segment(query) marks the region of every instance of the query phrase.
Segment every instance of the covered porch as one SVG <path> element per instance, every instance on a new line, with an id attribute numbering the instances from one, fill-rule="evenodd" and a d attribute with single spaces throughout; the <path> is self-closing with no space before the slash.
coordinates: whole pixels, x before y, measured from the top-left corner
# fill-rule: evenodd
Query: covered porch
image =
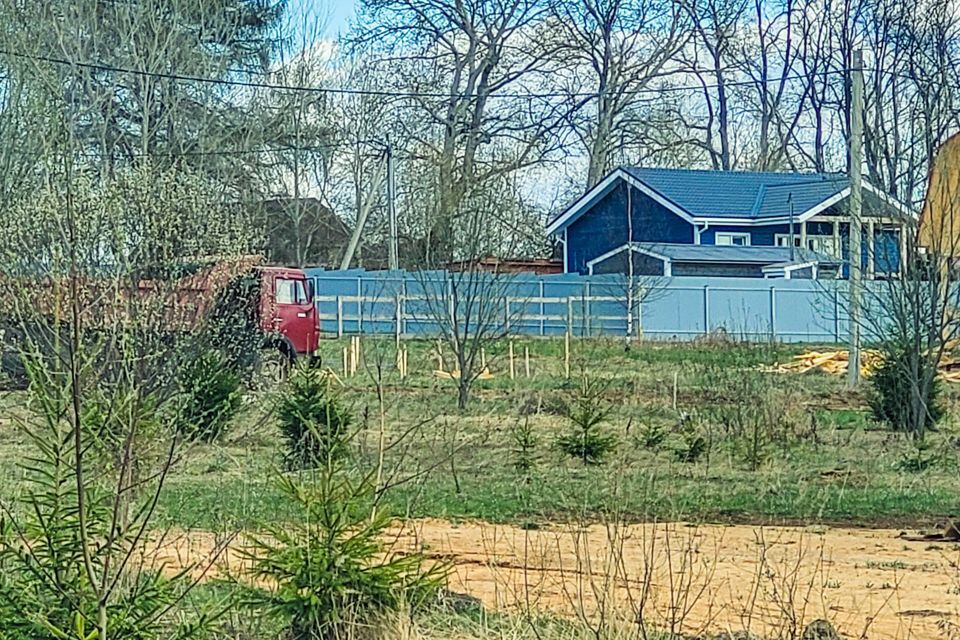
<path id="1" fill-rule="evenodd" d="M 873 216 L 861 219 L 861 246 L 860 265 L 865 278 L 876 279 L 899 277 L 902 265 L 906 259 L 906 242 L 910 221 L 887 216 Z M 795 224 L 792 235 L 788 226 L 786 233 L 774 234 L 774 243 L 778 246 L 789 246 L 791 236 L 796 247 L 800 247 L 835 258 L 843 263 L 842 277 L 849 276 L 850 246 L 850 220 L 846 212 L 828 211 Z"/>

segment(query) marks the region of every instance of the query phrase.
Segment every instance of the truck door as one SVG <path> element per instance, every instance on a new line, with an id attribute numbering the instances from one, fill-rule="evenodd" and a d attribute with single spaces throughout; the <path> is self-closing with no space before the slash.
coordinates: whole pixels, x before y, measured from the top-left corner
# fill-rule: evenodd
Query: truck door
<path id="1" fill-rule="evenodd" d="M 275 290 L 277 328 L 291 343 L 298 354 L 312 353 L 317 347 L 317 330 L 316 311 L 308 293 L 307 283 L 305 279 L 281 275 L 277 275 L 275 279 Z"/>

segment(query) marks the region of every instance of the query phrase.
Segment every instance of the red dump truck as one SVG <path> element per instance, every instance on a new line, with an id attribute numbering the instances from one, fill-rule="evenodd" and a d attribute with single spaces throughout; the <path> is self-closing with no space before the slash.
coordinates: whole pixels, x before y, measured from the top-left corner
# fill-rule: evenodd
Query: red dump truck
<path id="1" fill-rule="evenodd" d="M 302 360 L 315 361 L 320 335 L 319 319 L 315 304 L 312 282 L 301 269 L 258 265 L 252 268 L 259 285 L 259 293 L 257 303 L 259 325 L 262 335 L 261 369 L 264 374 L 281 378 L 292 363 Z"/>
<path id="2" fill-rule="evenodd" d="M 79 291 L 82 322 L 85 329 L 103 328 L 127 322 L 167 334 L 175 335 L 199 331 L 232 313 L 241 316 L 239 321 L 222 322 L 216 339 L 225 342 L 250 342 L 246 335 L 253 334 L 254 340 L 248 347 L 259 350 L 256 359 L 261 377 L 282 378 L 293 363 L 303 360 L 315 361 L 320 335 L 318 315 L 314 304 L 312 282 L 300 268 L 267 266 L 259 255 L 240 258 L 207 258 L 196 262 L 193 267 L 177 277 L 143 278 L 127 291 L 112 279 L 84 278 L 81 286 L 71 290 L 65 278 L 55 282 L 45 279 L 18 289 L 32 292 L 29 304 L 38 318 L 68 318 L 69 291 Z M 30 325 L 22 322 L 6 323 L 0 353 L 4 354 L 4 370 L 12 378 L 10 363 L 23 339 L 21 327 Z M 137 304 L 129 304 L 130 297 L 137 297 Z"/>

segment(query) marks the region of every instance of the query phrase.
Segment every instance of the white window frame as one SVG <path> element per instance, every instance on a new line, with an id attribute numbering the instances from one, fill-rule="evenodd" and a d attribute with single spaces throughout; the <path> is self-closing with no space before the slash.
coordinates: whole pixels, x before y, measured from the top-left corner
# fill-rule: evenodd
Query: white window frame
<path id="1" fill-rule="evenodd" d="M 774 235 L 774 246 L 781 247 L 788 248 L 791 234 L 785 233 Z M 793 234 L 795 248 L 801 248 L 801 238 L 799 233 Z"/>
<path id="2" fill-rule="evenodd" d="M 715 232 L 714 243 L 717 246 L 751 246 L 751 233 L 747 232 Z M 738 238 L 746 241 L 742 244 L 737 244 L 733 241 Z M 724 238 L 727 242 L 720 243 L 720 238 Z"/>
<path id="3" fill-rule="evenodd" d="M 807 245 L 806 249 L 834 257 L 838 257 L 838 249 L 836 245 L 836 239 L 831 235 L 811 235 L 807 234 Z M 774 245 L 778 247 L 789 247 L 790 233 L 774 234 Z M 802 236 L 795 232 L 794 237 L 795 248 L 801 248 Z M 818 249 L 811 246 L 815 243 L 825 243 L 832 246 L 832 249 L 829 247 Z"/>

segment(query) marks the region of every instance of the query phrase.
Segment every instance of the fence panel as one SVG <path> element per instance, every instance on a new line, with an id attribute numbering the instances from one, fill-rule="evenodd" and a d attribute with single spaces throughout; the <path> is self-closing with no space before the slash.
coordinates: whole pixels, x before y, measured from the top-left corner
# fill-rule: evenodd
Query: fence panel
<path id="1" fill-rule="evenodd" d="M 513 334 L 536 336 L 559 336 L 569 331 L 573 336 L 623 336 L 628 329 L 628 296 L 636 302 L 633 317 L 637 334 L 653 340 L 689 340 L 718 330 L 738 339 L 755 341 L 814 342 L 842 342 L 848 333 L 844 282 L 726 278 L 681 277 L 636 283 L 631 288 L 621 276 L 521 275 L 499 276 L 491 303 L 503 329 Z M 328 335 L 371 334 L 436 335 L 439 331 L 438 317 L 450 313 L 448 293 L 452 275 L 444 272 L 368 272 L 363 270 L 331 271 L 310 268 L 308 275 L 313 279 L 322 332 Z"/>

